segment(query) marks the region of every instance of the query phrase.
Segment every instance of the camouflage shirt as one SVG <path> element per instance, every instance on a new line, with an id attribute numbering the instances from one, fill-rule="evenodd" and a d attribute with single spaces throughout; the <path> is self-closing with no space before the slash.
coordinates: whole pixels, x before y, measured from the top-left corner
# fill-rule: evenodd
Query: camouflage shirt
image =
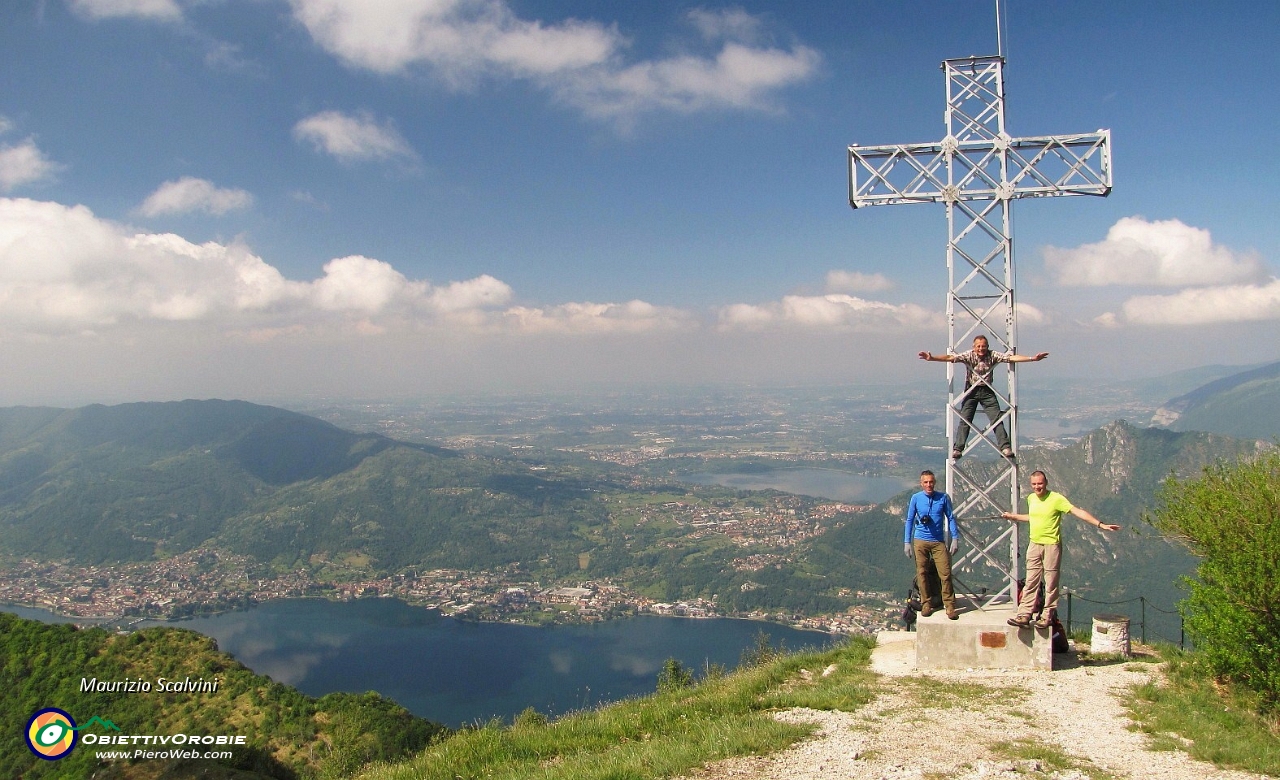
<path id="1" fill-rule="evenodd" d="M 980 358 L 971 350 L 954 356 L 954 362 L 963 363 L 966 367 L 966 389 L 975 383 L 981 383 L 990 386 L 992 383 L 994 366 L 999 363 L 1008 361 L 1011 353 L 1002 353 L 989 350 L 984 357 Z"/>

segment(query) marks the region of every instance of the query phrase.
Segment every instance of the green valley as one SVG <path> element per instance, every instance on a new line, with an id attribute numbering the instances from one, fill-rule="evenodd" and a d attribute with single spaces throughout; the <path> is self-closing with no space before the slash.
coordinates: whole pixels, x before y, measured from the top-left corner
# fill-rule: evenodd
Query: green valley
<path id="1" fill-rule="evenodd" d="M 595 619 L 636 610 L 763 616 L 854 632 L 893 623 L 895 593 L 905 591 L 911 575 L 900 559 L 902 496 L 881 504 L 856 504 L 765 490 L 745 491 L 681 481 L 681 475 L 703 470 L 754 469 L 809 463 L 869 474 L 911 474 L 933 459 L 926 446 L 814 452 L 792 444 L 767 448 L 760 441 L 797 429 L 767 409 L 760 424 L 749 415 L 716 415 L 716 433 L 663 438 L 662 431 L 644 433 L 638 462 L 626 463 L 619 424 L 593 424 L 577 441 L 604 430 L 602 449 L 517 433 L 526 444 L 477 444 L 465 450 L 346 431 L 310 416 L 242 402 L 188 401 L 68 410 L 0 409 L 0 552 L 0 598 L 81 615 L 178 616 L 288 595 L 394 595 L 481 619 Z M 1259 443 L 1200 433 L 1138 428 L 1119 421 L 1084 436 L 1073 444 L 1024 448 L 1022 469 L 1041 468 L 1074 502 L 1126 527 L 1105 541 L 1068 523 L 1069 587 L 1101 602 L 1144 596 L 1168 607 L 1176 601 L 1175 577 L 1190 570 L 1191 558 L 1141 523 L 1157 486 L 1168 474 L 1191 475 L 1207 463 L 1257 452 Z M 891 410 L 888 426 L 903 426 Z M 995 584 L 965 581 L 972 589 Z"/>

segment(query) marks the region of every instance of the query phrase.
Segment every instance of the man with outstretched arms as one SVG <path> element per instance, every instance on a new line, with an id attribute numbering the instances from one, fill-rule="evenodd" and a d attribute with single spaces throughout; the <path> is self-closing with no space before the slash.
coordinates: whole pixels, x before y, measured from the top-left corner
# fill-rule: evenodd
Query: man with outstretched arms
<path id="1" fill-rule="evenodd" d="M 941 584 L 941 594 L 948 619 L 959 619 L 955 607 L 951 573 L 950 556 L 958 547 L 958 529 L 949 496 L 944 492 L 935 490 L 936 479 L 932 471 L 924 470 L 920 477 L 921 491 L 912 496 L 906 511 L 904 533 L 904 555 L 914 557 L 921 598 L 921 617 L 929 617 L 933 612 L 930 582 L 926 576 L 928 560 L 932 559 Z"/>
<path id="2" fill-rule="evenodd" d="M 1013 522 L 1029 522 L 1029 541 L 1026 558 L 1026 578 L 1016 616 L 1008 620 L 1009 625 L 1025 628 L 1030 625 L 1039 586 L 1043 580 L 1045 587 L 1045 603 L 1040 619 L 1034 623 L 1037 628 L 1050 628 L 1056 614 L 1059 592 L 1061 549 L 1060 521 L 1062 516 L 1069 513 L 1100 529 L 1113 532 L 1119 530 L 1119 525 L 1103 523 L 1086 510 L 1074 506 L 1061 494 L 1049 491 L 1046 473 L 1038 470 L 1032 473 L 1030 482 L 1033 493 L 1027 497 L 1028 514 L 1003 512 L 1002 517 Z"/>
<path id="3" fill-rule="evenodd" d="M 1048 357 L 1050 353 L 1044 352 L 1031 356 L 990 351 L 987 337 L 980 335 L 973 339 L 973 349 L 963 353 L 938 355 L 925 351 L 918 353 L 919 359 L 937 362 L 963 363 L 966 368 L 966 377 L 964 399 L 959 413 L 961 418 L 956 431 L 951 458 L 960 459 L 976 412 L 980 404 L 990 423 L 995 425 L 995 435 L 999 449 L 1005 457 L 1012 458 L 1014 454 L 1008 434 L 1003 423 L 997 423 L 1002 412 L 997 395 L 992 387 L 993 371 L 996 364 L 1002 363 L 1038 362 Z"/>

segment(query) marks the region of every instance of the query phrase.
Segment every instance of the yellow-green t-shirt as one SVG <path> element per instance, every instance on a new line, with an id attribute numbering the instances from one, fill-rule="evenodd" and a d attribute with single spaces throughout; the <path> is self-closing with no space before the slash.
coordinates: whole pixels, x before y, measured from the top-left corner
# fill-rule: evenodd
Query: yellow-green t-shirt
<path id="1" fill-rule="evenodd" d="M 1045 545 L 1060 543 L 1060 520 L 1063 515 L 1073 510 L 1073 506 L 1063 495 L 1049 491 L 1042 500 L 1034 492 L 1027 497 L 1030 522 L 1029 540 L 1033 543 Z"/>

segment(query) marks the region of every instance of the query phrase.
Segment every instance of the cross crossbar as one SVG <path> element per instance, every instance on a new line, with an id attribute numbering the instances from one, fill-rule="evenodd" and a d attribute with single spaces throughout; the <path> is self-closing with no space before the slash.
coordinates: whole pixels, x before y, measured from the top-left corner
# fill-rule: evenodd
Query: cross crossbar
<path id="1" fill-rule="evenodd" d="M 950 183 L 952 167 L 990 174 L 990 164 L 1001 150 L 999 140 L 876 146 L 849 146 L 850 204 L 855 208 L 879 205 L 1081 195 L 1107 196 L 1111 190 L 1110 130 L 1101 130 L 1094 133 L 1009 139 L 1003 150 L 1011 165 L 1007 180 L 1002 181 L 998 170 L 993 176 L 971 175 L 958 184 Z"/>

